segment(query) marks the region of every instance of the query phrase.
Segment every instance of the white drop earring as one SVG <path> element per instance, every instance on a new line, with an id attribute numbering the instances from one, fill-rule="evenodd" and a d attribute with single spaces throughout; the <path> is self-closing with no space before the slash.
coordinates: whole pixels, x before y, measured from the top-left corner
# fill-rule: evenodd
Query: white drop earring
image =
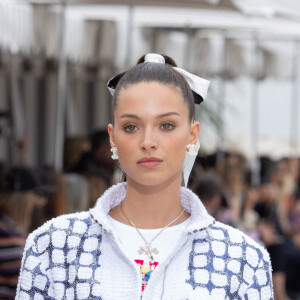
<path id="1" fill-rule="evenodd" d="M 187 155 L 188 154 L 192 156 L 197 156 L 198 154 L 197 148 L 195 144 L 188 144 L 186 147 L 187 151 Z"/>
<path id="2" fill-rule="evenodd" d="M 117 147 L 111 147 L 112 156 L 110 157 L 114 160 L 118 160 L 119 156 L 118 158 Z"/>

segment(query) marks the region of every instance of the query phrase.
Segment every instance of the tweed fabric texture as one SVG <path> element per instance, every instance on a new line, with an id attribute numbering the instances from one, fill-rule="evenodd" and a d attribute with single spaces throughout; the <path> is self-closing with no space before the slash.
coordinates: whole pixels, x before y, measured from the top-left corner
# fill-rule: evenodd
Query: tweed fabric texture
<path id="1" fill-rule="evenodd" d="M 28 239 L 26 244 L 16 298 L 21 300 L 34 299 L 116 299 L 141 300 L 141 278 L 134 262 L 126 255 L 118 238 L 115 233 L 107 215 L 110 209 L 120 203 L 126 195 L 126 184 L 122 183 L 111 188 L 97 201 L 95 208 L 87 212 L 61 216 L 48 222 L 31 234 Z M 178 232 L 178 239 L 170 247 L 170 253 L 155 269 L 143 294 L 143 300 L 169 299 L 256 300 L 273 300 L 273 296 L 269 255 L 264 248 L 258 245 L 251 239 L 237 230 L 215 221 L 206 211 L 199 199 L 189 189 L 181 188 L 181 201 L 185 209 L 191 213 L 190 222 L 188 226 Z"/>

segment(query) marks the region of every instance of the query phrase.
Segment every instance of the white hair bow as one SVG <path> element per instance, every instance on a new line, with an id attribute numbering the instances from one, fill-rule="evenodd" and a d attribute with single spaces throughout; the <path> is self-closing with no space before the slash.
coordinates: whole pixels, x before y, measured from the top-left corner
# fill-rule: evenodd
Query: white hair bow
<path id="1" fill-rule="evenodd" d="M 207 95 L 207 91 L 210 83 L 211 82 L 200 77 L 190 73 L 183 69 L 176 67 L 172 67 L 185 78 L 191 89 L 193 93 L 195 104 L 199 104 L 205 99 Z M 158 63 L 165 64 L 165 59 L 161 54 L 150 53 L 146 55 L 145 54 L 144 63 Z M 119 81 L 127 72 L 123 72 L 116 75 L 109 80 L 107 86 L 109 91 L 113 96 L 116 87 Z"/>

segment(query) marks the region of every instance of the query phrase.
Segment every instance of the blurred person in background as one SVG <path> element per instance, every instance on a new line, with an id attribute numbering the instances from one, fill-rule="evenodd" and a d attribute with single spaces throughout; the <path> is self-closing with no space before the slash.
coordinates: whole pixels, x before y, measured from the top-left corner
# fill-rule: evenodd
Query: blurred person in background
<path id="1" fill-rule="evenodd" d="M 259 214 L 260 219 L 268 220 L 273 223 L 276 228 L 276 231 L 281 235 L 289 236 L 291 230 L 289 217 L 293 206 L 293 199 L 297 186 L 297 174 L 293 174 L 291 167 L 288 159 L 283 159 L 272 163 L 265 171 L 261 180 L 261 184 L 259 190 L 259 199 L 255 207 L 255 211 Z"/>
<path id="2" fill-rule="evenodd" d="M 292 300 L 300 300 L 300 287 L 299 283 L 300 273 L 300 187 L 298 187 L 293 196 L 291 200 L 291 207 L 289 217 L 289 223 L 290 227 L 289 236 L 284 239 L 283 247 L 284 249 L 284 257 L 280 258 L 284 260 L 285 265 L 284 270 L 286 274 L 286 288 L 288 294 Z"/>
<path id="3" fill-rule="evenodd" d="M 259 195 L 258 188 L 251 185 L 251 181 L 252 173 L 250 172 L 246 172 L 245 177 L 243 194 L 242 198 L 242 202 L 240 206 L 240 212 L 239 217 L 237 222 L 238 224 L 238 228 L 244 232 L 255 240 L 259 242 L 260 241 L 259 237 L 259 233 L 257 229 L 259 219 L 259 215 L 254 209 L 259 199 Z"/>
<path id="4" fill-rule="evenodd" d="M 240 197 L 243 190 L 244 178 L 244 173 L 246 169 L 246 161 L 245 157 L 240 154 L 236 153 L 225 152 L 224 155 L 225 157 L 223 161 L 222 159 L 220 164 L 219 162 L 216 167 L 219 173 L 224 181 L 224 186 L 227 190 L 227 193 L 231 193 L 233 196 Z"/>
<path id="5" fill-rule="evenodd" d="M 254 207 L 254 211 L 259 217 L 257 227 L 260 239 L 266 247 L 270 255 L 272 266 L 272 275 L 274 287 L 274 295 L 276 300 L 287 300 L 289 299 L 286 292 L 286 264 L 284 248 L 284 238 L 282 235 L 282 227 L 280 222 L 279 205 L 279 192 L 282 182 L 282 169 L 278 167 L 278 164 L 266 157 L 261 158 L 261 182 L 258 191 L 258 198 Z"/>
<path id="6" fill-rule="evenodd" d="M 291 216 L 294 212 L 294 206 L 296 197 L 295 196 L 297 192 L 298 188 L 299 172 L 299 160 L 292 158 L 286 158 L 279 161 L 278 165 L 281 172 L 281 180 L 278 185 L 279 189 L 278 206 L 280 222 L 284 235 L 288 236 L 292 233 L 291 220 Z"/>
<path id="7" fill-rule="evenodd" d="M 278 206 L 278 186 L 275 184 L 271 182 L 269 178 L 265 178 L 261 184 L 259 188 L 258 195 L 258 199 L 256 204 L 254 208 L 255 210 L 258 214 L 260 219 L 263 219 L 273 223 L 276 227 L 279 232 L 281 232 L 281 229 L 279 221 Z"/>
<path id="8" fill-rule="evenodd" d="M 259 195 L 259 200 L 255 208 L 260 217 L 258 228 L 261 239 L 266 246 L 271 258 L 273 270 L 272 274 L 273 278 L 275 299 L 282 300 L 290 299 L 295 300 L 300 300 L 300 288 L 299 284 L 300 272 L 300 252 L 299 237 L 300 227 L 298 227 L 298 214 L 299 210 L 297 200 L 297 196 L 294 197 L 297 184 L 298 175 L 295 171 L 295 167 L 290 159 L 285 158 L 271 164 L 264 171 L 264 176 L 262 179 Z"/>
<path id="9" fill-rule="evenodd" d="M 224 159 L 219 161 L 216 166 L 217 171 L 223 179 L 224 183 L 224 194 L 226 198 L 229 209 L 230 208 L 232 219 L 231 224 L 236 227 L 239 221 L 242 202 L 244 185 L 244 175 L 246 168 L 246 160 L 244 156 L 238 153 L 234 152 L 224 152 Z"/>
<path id="10" fill-rule="evenodd" d="M 115 178 L 116 170 L 116 163 L 111 158 L 111 153 L 108 133 L 104 130 L 98 130 L 89 135 L 89 150 L 82 152 L 75 164 L 69 166 L 67 170 L 68 174 L 66 174 L 68 195 L 69 203 L 73 201 L 77 198 L 77 204 L 70 210 L 72 211 L 77 210 L 78 211 L 93 207 L 97 200 L 104 192 L 108 188 L 116 182 Z M 67 155 L 74 156 L 77 150 L 73 148 L 71 143 L 68 147 Z M 81 139 L 75 138 L 76 143 L 82 146 L 87 144 L 81 137 Z M 86 203 L 84 206 L 80 206 L 82 204 Z"/>
<path id="11" fill-rule="evenodd" d="M 292 205 L 290 211 L 289 217 L 291 232 L 293 232 L 297 231 L 300 227 L 300 185 L 295 192 L 294 195 Z"/>
<path id="12" fill-rule="evenodd" d="M 221 207 L 222 193 L 222 189 L 221 185 L 216 178 L 212 178 L 207 176 L 198 181 L 195 185 L 194 190 L 195 192 L 198 196 L 208 212 L 211 216 L 216 217 Z"/>
<path id="13" fill-rule="evenodd" d="M 236 227 L 235 221 L 233 215 L 232 210 L 229 206 L 225 197 L 224 194 L 221 178 L 215 173 L 210 172 L 205 174 L 203 178 L 194 181 L 193 186 L 193 190 L 198 196 L 210 215 L 214 217 L 217 220 L 223 223 Z"/>
<path id="14" fill-rule="evenodd" d="M 266 247 L 270 255 L 271 260 L 272 264 L 272 273 L 274 292 L 274 300 L 288 300 L 290 299 L 287 294 L 287 290 L 286 283 L 287 279 L 286 268 L 287 267 L 286 254 L 284 241 L 277 233 L 273 222 L 265 219 L 261 219 L 258 224 L 258 229 L 260 236 L 260 238 Z M 297 299 L 292 298 L 292 300 L 296 300 Z"/>
<path id="15" fill-rule="evenodd" d="M 261 240 L 263 241 L 270 255 L 272 263 L 272 273 L 274 288 L 274 295 L 276 300 L 300 300 L 300 287 L 299 283 L 300 273 L 300 228 L 294 231 L 289 238 L 283 236 L 279 236 L 272 221 L 262 220 L 259 223 L 258 228 Z"/>
<path id="16" fill-rule="evenodd" d="M 95 175 L 100 177 L 105 180 L 108 188 L 112 183 L 113 177 L 115 169 L 115 163 L 111 159 L 111 153 L 109 141 L 109 136 L 106 130 L 101 130 L 93 132 L 90 136 L 91 150 L 83 154 L 76 165 L 70 168 L 70 172 L 75 172 L 75 173 Z"/>
<path id="17" fill-rule="evenodd" d="M 45 197 L 41 196 L 41 191 L 42 184 L 38 175 L 34 170 L 23 167 L 16 167 L 11 169 L 7 172 L 3 172 L 1 177 L 0 198 L 0 299 L 14 299 L 16 291 L 17 283 L 21 265 L 21 261 L 26 239 L 31 223 L 33 217 L 32 213 L 35 206 L 45 205 L 46 201 Z"/>
<path id="18" fill-rule="evenodd" d="M 286 287 L 287 293 L 292 300 L 300 300 L 300 286 L 299 282 L 300 276 L 300 228 L 299 228 L 293 232 L 290 239 L 286 239 L 284 246 L 285 258 L 286 267 L 285 265 L 286 275 Z"/>

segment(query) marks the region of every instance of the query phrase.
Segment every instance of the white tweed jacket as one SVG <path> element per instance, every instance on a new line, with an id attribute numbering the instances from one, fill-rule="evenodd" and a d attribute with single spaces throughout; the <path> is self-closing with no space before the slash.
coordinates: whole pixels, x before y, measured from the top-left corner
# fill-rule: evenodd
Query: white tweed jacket
<path id="1" fill-rule="evenodd" d="M 16 299 L 23 300 L 32 299 L 36 300 L 45 299 L 80 299 L 109 300 L 113 299 L 132 300 L 141 300 L 141 277 L 133 261 L 128 258 L 115 234 L 107 216 L 110 209 L 118 204 L 124 199 L 126 192 L 126 183 L 121 183 L 107 190 L 90 211 L 61 216 L 48 222 L 29 235 L 24 252 Z M 191 221 L 186 229 L 179 232 L 177 241 L 170 254 L 164 261 L 160 262 L 152 274 L 148 284 L 143 293 L 143 300 L 169 299 L 176 300 L 210 299 L 221 300 L 237 299 L 244 300 L 273 300 L 271 266 L 268 253 L 250 238 L 237 230 L 215 221 L 207 212 L 197 196 L 188 189 L 182 187 L 181 194 L 182 206 L 191 214 Z"/>

